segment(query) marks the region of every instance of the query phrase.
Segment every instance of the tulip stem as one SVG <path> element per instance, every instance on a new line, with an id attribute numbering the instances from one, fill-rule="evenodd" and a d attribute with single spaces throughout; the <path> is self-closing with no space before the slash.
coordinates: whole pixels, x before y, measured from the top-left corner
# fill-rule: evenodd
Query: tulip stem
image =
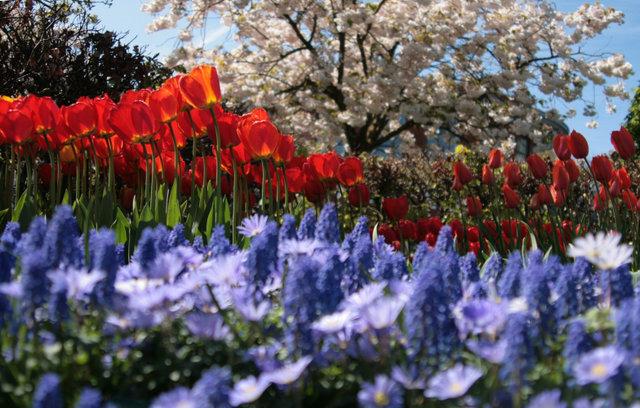
<path id="1" fill-rule="evenodd" d="M 216 150 L 215 149 L 216 157 L 216 197 L 219 199 L 215 202 L 221 204 L 221 142 L 221 138 L 218 121 L 212 106 L 209 109 L 213 119 L 214 123 Z M 222 217 L 221 216 L 222 206 L 219 206 L 219 208 L 216 208 L 216 224 L 220 221 Z"/>
<path id="2" fill-rule="evenodd" d="M 154 217 L 157 213 L 157 199 L 156 195 L 157 191 L 157 185 L 156 162 L 156 158 L 152 142 L 151 140 L 148 145 L 151 150 L 151 191 L 150 193 L 152 209 L 153 209 Z"/>
<path id="3" fill-rule="evenodd" d="M 236 232 L 237 217 L 238 197 L 238 181 L 237 166 L 235 158 L 233 154 L 233 150 L 230 146 L 229 151 L 232 163 L 233 177 L 233 188 L 232 211 L 232 243 L 236 243 L 236 239 L 237 230 Z"/>
<path id="4" fill-rule="evenodd" d="M 70 144 L 71 148 L 74 158 L 74 160 L 76 164 L 75 187 L 75 199 L 78 200 L 80 196 L 80 181 L 81 167 L 80 169 L 81 164 L 77 153 L 75 149 L 75 144 Z"/>
<path id="5" fill-rule="evenodd" d="M 108 189 L 113 198 L 115 196 L 115 177 L 114 160 L 113 149 L 110 137 L 105 137 L 108 149 L 109 160 L 108 175 Z"/>
<path id="6" fill-rule="evenodd" d="M 50 167 L 51 171 L 49 183 L 49 190 L 51 210 L 53 211 L 55 207 L 56 203 L 56 195 L 55 191 L 56 187 L 56 176 L 54 179 L 54 165 L 55 163 L 51 146 L 49 142 L 47 136 L 47 132 L 43 133 L 43 138 L 46 144 L 47 148 L 47 152 L 49 157 L 50 163 Z"/>
<path id="7" fill-rule="evenodd" d="M 261 208 L 263 213 L 265 212 L 266 208 L 266 199 L 265 195 L 266 185 L 267 171 L 266 162 L 263 158 L 263 160 L 261 160 L 262 168 L 261 192 Z"/>
<path id="8" fill-rule="evenodd" d="M 269 191 L 269 211 L 271 216 L 275 215 L 274 214 L 274 204 L 273 187 L 270 168 L 270 164 L 268 160 L 263 161 L 266 163 L 267 169 L 267 179 Z"/>
<path id="9" fill-rule="evenodd" d="M 15 189 L 15 194 L 13 198 L 14 198 L 13 207 L 15 209 L 18 200 L 20 196 L 20 188 L 21 166 L 21 155 L 19 150 L 17 150 L 16 155 L 16 168 Z"/>
<path id="10" fill-rule="evenodd" d="M 284 207 L 285 205 L 285 211 L 289 211 L 291 214 L 291 210 L 289 207 L 289 196 L 288 181 L 287 181 L 285 165 L 281 164 L 282 171 L 284 184 L 285 196 L 284 201 L 285 199 Z"/>
<path id="11" fill-rule="evenodd" d="M 276 212 L 279 211 L 280 205 L 280 178 L 278 173 L 278 169 L 275 163 L 273 163 L 275 177 L 276 187 L 276 193 L 275 197 L 276 203 Z"/>
<path id="12" fill-rule="evenodd" d="M 169 128 L 172 139 L 174 150 L 174 162 L 175 168 L 174 183 L 181 182 L 182 177 L 180 173 L 180 150 L 179 152 L 177 141 L 173 127 L 171 123 L 166 124 Z M 178 195 L 178 202 L 181 203 L 181 189 L 179 184 L 177 189 Z"/>
<path id="13" fill-rule="evenodd" d="M 99 187 L 100 183 L 100 177 L 99 160 L 92 135 L 88 136 L 93 155 L 93 160 L 95 168 L 96 175 L 95 184 L 95 192 L 97 196 L 98 185 Z"/>

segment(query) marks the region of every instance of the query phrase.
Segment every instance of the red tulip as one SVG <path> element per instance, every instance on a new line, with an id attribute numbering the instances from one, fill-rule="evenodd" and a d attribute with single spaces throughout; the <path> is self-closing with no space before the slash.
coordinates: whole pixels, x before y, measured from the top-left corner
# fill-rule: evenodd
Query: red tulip
<path id="1" fill-rule="evenodd" d="M 293 136 L 289 135 L 283 135 L 277 148 L 272 157 L 274 161 L 277 165 L 283 165 L 289 163 L 293 159 L 295 152 L 295 147 L 294 140 Z"/>
<path id="2" fill-rule="evenodd" d="M 518 193 L 514 190 L 507 184 L 502 185 L 502 191 L 507 208 L 516 208 L 520 205 L 521 199 Z"/>
<path id="3" fill-rule="evenodd" d="M 454 165 L 453 169 L 454 177 L 458 179 L 463 186 L 467 184 L 474 179 L 473 175 L 467 166 L 461 161 L 457 161 Z"/>
<path id="4" fill-rule="evenodd" d="M 478 227 L 472 226 L 471 227 L 467 227 L 466 232 L 466 236 L 467 240 L 471 243 L 478 243 L 480 238 L 480 233 Z"/>
<path id="5" fill-rule="evenodd" d="M 111 113 L 109 120 L 111 126 L 125 142 L 134 144 L 149 142 L 159 130 L 159 123 L 155 118 L 150 108 L 145 102 L 138 101 L 128 104 L 119 104 Z"/>
<path id="6" fill-rule="evenodd" d="M 608 183 L 612 176 L 613 172 L 613 167 L 611 162 L 608 157 L 603 155 L 593 157 L 591 165 L 593 174 L 596 180 L 602 183 Z"/>
<path id="7" fill-rule="evenodd" d="M 192 138 L 199 139 L 208 136 L 210 133 L 210 127 L 213 123 L 213 119 L 209 111 L 200 109 L 193 109 L 187 112 L 183 112 L 179 113 L 177 118 L 178 132 L 183 139 Z M 214 133 L 210 134 L 215 137 Z"/>
<path id="8" fill-rule="evenodd" d="M 497 230 L 497 226 L 495 222 L 492 220 L 484 220 L 482 223 L 485 229 L 487 234 L 494 240 L 498 239 L 499 238 L 499 234 Z"/>
<path id="9" fill-rule="evenodd" d="M 362 163 L 359 158 L 355 157 L 348 157 L 339 165 L 338 174 L 338 180 L 343 186 L 350 187 L 357 184 L 363 183 L 364 179 Z"/>
<path id="10" fill-rule="evenodd" d="M 533 176 L 537 179 L 542 179 L 546 176 L 548 168 L 546 163 L 540 156 L 536 154 L 531 154 L 533 155 L 528 156 L 526 160 L 529 168 Z"/>
<path id="11" fill-rule="evenodd" d="M 407 215 L 409 207 L 409 203 L 407 197 L 403 195 L 403 196 L 396 198 L 384 198 L 382 201 L 382 205 L 383 209 L 388 217 L 393 220 L 399 220 L 403 218 Z"/>
<path id="12" fill-rule="evenodd" d="M 211 108 L 216 104 L 220 102 L 222 98 L 217 71 L 214 67 L 207 65 L 202 65 L 195 68 L 190 72 L 179 80 L 179 85 L 181 93 L 185 101 L 190 105 L 195 108 L 203 109 L 207 108 Z"/>
<path id="13" fill-rule="evenodd" d="M 121 95 L 119 100 L 119 104 L 127 104 L 132 103 L 137 101 L 141 101 L 147 103 L 152 90 L 147 88 L 136 90 L 130 90 L 126 91 Z"/>
<path id="14" fill-rule="evenodd" d="M 308 161 L 320 180 L 332 182 L 338 179 L 338 175 L 340 166 L 340 157 L 334 152 L 328 152 L 330 153 L 315 154 L 309 155 Z"/>
<path id="15" fill-rule="evenodd" d="M 481 179 L 482 183 L 486 185 L 490 185 L 493 184 L 494 178 L 493 170 L 486 164 L 484 164 L 482 168 L 482 172 Z"/>
<path id="16" fill-rule="evenodd" d="M 55 102 L 49 97 L 38 97 L 34 95 L 28 95 L 22 102 L 21 111 L 29 115 L 33 123 L 34 131 L 40 134 L 52 132 L 55 128 L 59 109 Z"/>
<path id="17" fill-rule="evenodd" d="M 383 237 L 386 243 L 390 244 L 395 241 L 398 241 L 398 237 L 396 231 L 390 225 L 386 224 L 381 224 L 378 228 L 378 235 Z"/>
<path id="18" fill-rule="evenodd" d="M 427 219 L 422 218 L 417 221 L 417 226 L 419 235 L 423 237 L 428 234 L 432 234 L 437 237 L 441 228 L 442 228 L 443 224 L 440 218 L 435 216 Z"/>
<path id="19" fill-rule="evenodd" d="M 521 184 L 523 180 L 520 170 L 519 165 L 514 162 L 510 162 L 505 165 L 503 169 L 506 183 L 512 188 L 515 188 Z"/>
<path id="20" fill-rule="evenodd" d="M 464 233 L 464 227 L 461 221 L 457 219 L 453 219 L 448 223 L 451 228 L 453 232 L 454 237 L 462 237 Z"/>
<path id="21" fill-rule="evenodd" d="M 622 199 L 625 204 L 630 211 L 638 211 L 638 200 L 635 194 L 630 190 L 626 190 L 622 192 Z"/>
<path id="22" fill-rule="evenodd" d="M 154 91 L 149 95 L 148 104 L 155 117 L 159 122 L 168 123 L 177 119 L 180 108 L 178 100 L 170 88 L 166 87 L 162 87 Z"/>
<path id="23" fill-rule="evenodd" d="M 625 127 L 621 127 L 619 131 L 613 131 L 611 134 L 611 142 L 618 153 L 623 159 L 627 160 L 634 156 L 636 151 L 636 145 L 632 135 Z"/>
<path id="24" fill-rule="evenodd" d="M 560 207 L 564 205 L 566 201 L 567 196 L 567 192 L 566 190 L 557 188 L 554 184 L 550 187 L 550 191 L 553 202 L 556 207 Z"/>
<path id="25" fill-rule="evenodd" d="M 87 100 L 83 100 L 66 107 L 61 108 L 61 113 L 64 119 L 66 125 L 74 136 L 79 137 L 84 137 L 89 135 L 95 131 L 97 127 L 97 113 L 95 108 L 92 103 Z"/>
<path id="26" fill-rule="evenodd" d="M 616 175 L 617 175 L 621 183 L 621 188 L 624 190 L 631 188 L 631 179 L 626 169 L 626 168 L 623 167 L 616 171 Z"/>
<path id="27" fill-rule="evenodd" d="M 33 126 L 33 122 L 29 116 L 21 111 L 15 110 L 10 110 L 2 117 L 0 117 L 0 127 L 1 133 L 3 133 L 9 143 L 20 145 L 32 142 L 34 133 Z"/>
<path id="28" fill-rule="evenodd" d="M 604 210 L 607 206 L 606 204 L 608 200 L 607 201 L 606 193 L 602 187 L 601 186 L 599 193 L 594 196 L 594 198 L 593 207 L 595 211 L 600 211 Z"/>
<path id="29" fill-rule="evenodd" d="M 97 135 L 101 137 L 106 138 L 113 136 L 115 132 L 112 128 L 109 123 L 109 118 L 113 109 L 115 109 L 116 105 L 107 94 L 103 96 L 93 99 L 93 104 L 96 111 L 97 121 Z"/>
<path id="30" fill-rule="evenodd" d="M 573 159 L 569 159 L 565 161 L 564 160 L 563 164 L 569 175 L 570 184 L 571 183 L 575 182 L 579 179 L 580 173 L 580 169 L 576 163 Z"/>
<path id="31" fill-rule="evenodd" d="M 619 178 L 615 172 L 614 172 L 609 183 L 609 192 L 612 197 L 616 197 L 620 194 L 621 190 L 621 182 Z"/>
<path id="32" fill-rule="evenodd" d="M 560 134 L 557 134 L 552 141 L 552 145 L 555 152 L 558 158 L 562 160 L 568 160 L 571 156 L 571 152 L 569 148 L 569 136 Z"/>
<path id="33" fill-rule="evenodd" d="M 275 126 L 271 122 L 262 120 L 252 123 L 247 133 L 241 133 L 240 138 L 245 147 L 253 159 L 262 160 L 270 158 L 277 149 L 282 137 Z"/>
<path id="34" fill-rule="evenodd" d="M 369 203 L 370 197 L 370 193 L 368 187 L 364 184 L 357 184 L 349 189 L 348 196 L 348 200 L 351 205 L 355 207 L 365 206 Z"/>
<path id="35" fill-rule="evenodd" d="M 481 215 L 483 206 L 478 196 L 468 196 L 466 199 L 466 203 L 469 216 L 474 217 Z"/>
<path id="36" fill-rule="evenodd" d="M 503 159 L 503 155 L 500 149 L 491 149 L 488 156 L 488 166 L 492 169 L 496 169 L 500 167 L 501 167 Z"/>
<path id="37" fill-rule="evenodd" d="M 564 190 L 568 188 L 570 180 L 569 175 L 562 161 L 558 159 L 554 163 L 552 172 L 553 184 L 556 188 L 560 190 Z"/>
<path id="38" fill-rule="evenodd" d="M 578 159 L 583 159 L 587 157 L 589 152 L 589 147 L 588 143 L 583 135 L 573 130 L 569 136 L 568 143 L 569 149 L 574 157 Z"/>
<path id="39" fill-rule="evenodd" d="M 225 112 L 219 105 L 215 105 L 214 111 L 218 122 L 218 128 L 220 136 L 221 146 L 222 148 L 226 148 L 238 145 L 240 142 L 237 131 L 237 128 L 240 117 L 237 115 L 229 112 Z M 208 131 L 215 144 L 215 125 L 212 121 L 208 126 Z"/>
<path id="40" fill-rule="evenodd" d="M 305 182 L 303 173 L 300 168 L 288 168 L 285 172 L 285 176 L 287 180 L 288 184 L 288 191 L 291 193 L 299 193 L 303 191 L 304 186 L 304 182 Z M 350 203 L 354 204 L 351 201 L 351 195 L 350 198 Z"/>
<path id="41" fill-rule="evenodd" d="M 551 205 L 552 201 L 552 197 L 548 187 L 544 184 L 540 184 L 538 187 L 536 195 L 538 199 L 538 203 L 541 205 Z"/>
<path id="42" fill-rule="evenodd" d="M 403 240 L 417 240 L 417 228 L 414 222 L 410 220 L 403 219 L 398 222 L 398 229 L 400 233 Z"/>

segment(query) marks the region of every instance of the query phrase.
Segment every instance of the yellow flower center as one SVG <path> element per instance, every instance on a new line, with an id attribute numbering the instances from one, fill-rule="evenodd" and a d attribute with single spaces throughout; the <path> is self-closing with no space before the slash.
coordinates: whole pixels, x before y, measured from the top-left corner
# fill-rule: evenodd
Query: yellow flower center
<path id="1" fill-rule="evenodd" d="M 591 369 L 591 372 L 594 376 L 601 377 L 605 376 L 608 371 L 606 365 L 602 363 L 597 363 L 599 364 L 595 364 Z"/>
<path id="2" fill-rule="evenodd" d="M 450 387 L 450 391 L 455 394 L 458 394 L 463 392 L 464 390 L 464 388 L 461 383 L 457 382 L 453 382 Z"/>
<path id="3" fill-rule="evenodd" d="M 375 403 L 379 406 L 385 406 L 389 404 L 389 399 L 387 395 L 383 392 L 381 391 L 377 391 L 374 396 L 374 399 Z"/>

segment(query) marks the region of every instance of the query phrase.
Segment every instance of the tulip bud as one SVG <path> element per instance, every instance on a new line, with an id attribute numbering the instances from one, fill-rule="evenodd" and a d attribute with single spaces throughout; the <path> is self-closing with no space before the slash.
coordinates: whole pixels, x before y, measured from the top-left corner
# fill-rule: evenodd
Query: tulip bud
<path id="1" fill-rule="evenodd" d="M 580 169 L 576 163 L 573 159 L 569 159 L 563 162 L 565 168 L 569 175 L 569 179 L 570 183 L 577 181 L 580 175 Z"/>
<path id="2" fill-rule="evenodd" d="M 403 196 L 396 198 L 383 198 L 382 205 L 383 209 L 388 217 L 393 220 L 398 220 L 404 218 L 408 212 L 409 207 L 409 203 L 407 197 L 403 195 Z"/>
<path id="3" fill-rule="evenodd" d="M 370 197 L 370 192 L 368 188 L 365 184 L 357 184 L 349 189 L 348 198 L 350 204 L 355 207 L 365 206 L 369 203 Z"/>
<path id="4" fill-rule="evenodd" d="M 620 194 L 621 190 L 621 182 L 618 176 L 614 172 L 614 174 L 609 182 L 609 192 L 612 197 L 616 197 Z"/>
<path id="5" fill-rule="evenodd" d="M 522 183 L 523 179 L 518 164 L 514 162 L 510 162 L 505 165 L 503 169 L 506 183 L 512 188 L 515 188 Z"/>
<path id="6" fill-rule="evenodd" d="M 461 161 L 457 161 L 454 165 L 453 172 L 454 170 L 454 177 L 458 179 L 462 185 L 465 185 L 474 179 L 473 175 L 467 166 Z"/>
<path id="7" fill-rule="evenodd" d="M 491 169 L 495 169 L 501 167 L 503 159 L 503 155 L 500 149 L 491 149 L 488 156 L 488 165 Z"/>
<path id="8" fill-rule="evenodd" d="M 537 154 L 533 154 L 528 156 L 526 160 L 529 168 L 533 176 L 537 179 L 541 179 L 545 177 L 547 173 L 547 165 L 543 159 Z"/>
<path id="9" fill-rule="evenodd" d="M 569 137 L 565 135 L 559 134 L 555 136 L 552 142 L 553 149 L 557 156 L 561 160 L 568 160 L 571 156 L 571 152 L 569 149 Z"/>
<path id="10" fill-rule="evenodd" d="M 611 135 L 611 142 L 618 153 L 623 159 L 627 160 L 634 156 L 636 151 L 636 146 L 633 137 L 629 131 L 626 128 L 622 127 L 617 131 L 613 131 Z"/>
<path id="11" fill-rule="evenodd" d="M 596 180 L 602 183 L 608 183 L 612 176 L 613 172 L 613 167 L 611 162 L 608 157 L 603 155 L 593 157 L 591 165 L 593 174 Z"/>
<path id="12" fill-rule="evenodd" d="M 622 192 L 622 199 L 625 204 L 630 211 L 637 211 L 638 200 L 635 194 L 630 190 L 626 190 Z"/>
<path id="13" fill-rule="evenodd" d="M 485 164 L 482 168 L 482 175 L 481 179 L 483 184 L 488 185 L 489 185 L 493 184 L 494 178 L 493 170 L 491 169 L 489 165 Z"/>
<path id="14" fill-rule="evenodd" d="M 560 190 L 564 190 L 568 188 L 570 180 L 569 175 L 567 171 L 564 166 L 563 162 L 560 160 L 556 160 L 553 167 L 552 174 L 553 180 L 553 184 L 556 188 Z"/>
<path id="15" fill-rule="evenodd" d="M 589 152 L 589 148 L 588 143 L 582 134 L 578 133 L 574 129 L 569 136 L 568 145 L 572 155 L 578 159 L 583 159 L 587 157 Z"/>
<path id="16" fill-rule="evenodd" d="M 616 171 L 616 175 L 617 175 L 621 183 L 621 187 L 623 190 L 631 188 L 631 179 L 626 169 L 626 168 L 623 167 Z"/>
<path id="17" fill-rule="evenodd" d="M 518 193 L 514 190 L 507 184 L 502 185 L 502 191 L 507 208 L 515 208 L 519 206 L 521 199 Z"/>
<path id="18" fill-rule="evenodd" d="M 407 240 L 417 240 L 417 230 L 416 225 L 413 221 L 404 219 L 399 221 L 398 227 L 401 234 L 402 239 L 406 241 Z"/>
<path id="19" fill-rule="evenodd" d="M 469 196 L 466 198 L 466 202 L 469 216 L 474 217 L 479 216 L 482 212 L 482 204 L 479 198 L 474 196 Z"/>
<path id="20" fill-rule="evenodd" d="M 552 201 L 552 197 L 550 192 L 548 188 L 545 184 L 540 184 L 538 187 L 536 195 L 537 195 L 539 204 L 542 205 L 551 205 Z"/>
<path id="21" fill-rule="evenodd" d="M 553 202 L 556 207 L 560 207 L 564 205 L 566 201 L 567 194 L 566 190 L 560 189 L 558 188 L 554 185 L 552 185 L 550 189 L 551 196 Z"/>

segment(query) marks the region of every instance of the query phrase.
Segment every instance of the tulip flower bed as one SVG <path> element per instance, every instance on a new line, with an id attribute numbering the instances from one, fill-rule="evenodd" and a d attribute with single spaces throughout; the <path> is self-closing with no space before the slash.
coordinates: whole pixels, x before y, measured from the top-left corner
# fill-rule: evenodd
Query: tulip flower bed
<path id="1" fill-rule="evenodd" d="M 365 217 L 343 236 L 335 205 L 328 204 L 317 219 L 310 209 L 299 225 L 287 214 L 281 226 L 261 215 L 243 220 L 239 229 L 246 239 L 242 249 L 230 243 L 221 227 L 215 228 L 208 244 L 186 240 L 183 226 L 146 228 L 129 263 L 110 229 L 93 230 L 84 238 L 70 207 L 59 207 L 49 222 L 37 217 L 24 234 L 17 223 L 8 224 L 0 238 L 0 406 L 63 407 L 142 406 L 163 407 L 296 406 L 361 406 L 365 407 L 442 406 L 558 407 L 627 406 L 640 395 L 639 359 L 640 299 L 636 299 L 629 261 L 632 250 L 614 234 L 578 239 L 568 252 L 576 261 L 565 263 L 536 249 L 511 253 L 505 263 L 497 253 L 479 266 L 473 253 L 459 256 L 450 226 L 441 228 L 434 247 L 421 242 L 410 262 L 380 238 L 372 241 Z"/>
<path id="2" fill-rule="evenodd" d="M 222 99 L 216 69 L 209 66 L 199 66 L 189 73 L 170 78 L 160 88 L 125 92 L 117 104 L 108 97 L 82 98 L 72 105 L 59 107 L 51 98 L 31 95 L 13 100 L 9 98 L 0 99 L 0 181 L 3 187 L 0 196 L 0 225 L 8 220 L 19 221 L 24 228 L 37 214 L 50 214 L 57 204 L 72 204 L 83 231 L 99 227 L 114 227 L 118 241 L 134 243 L 145 226 L 165 224 L 171 227 L 183 222 L 188 237 L 202 236 L 207 241 L 211 236 L 214 225 L 224 224 L 234 243 L 239 220 L 255 211 L 280 216 L 286 211 L 300 216 L 309 205 L 317 205 L 335 198 L 339 191 L 345 205 L 363 206 L 370 200 L 360 161 L 354 157 L 342 158 L 334 152 L 297 156 L 293 136 L 281 134 L 263 109 L 255 109 L 241 116 L 225 111 L 221 106 Z"/>
<path id="3" fill-rule="evenodd" d="M 439 160 L 432 163 L 432 173 L 424 176 L 436 185 L 428 194 L 437 198 L 437 202 L 427 196 L 428 208 L 421 207 L 419 202 L 410 203 L 407 196 L 380 198 L 383 216 L 376 231 L 384 237 L 387 243 L 399 249 L 412 248 L 416 242 L 426 241 L 433 246 L 443 224 L 448 223 L 453 229 L 459 252 L 473 251 L 483 260 L 494 250 L 505 256 L 514 249 L 530 248 L 533 243 L 545 251 L 551 249 L 557 254 L 566 258 L 567 245 L 577 237 L 590 231 L 611 230 L 619 232 L 625 242 L 638 242 L 640 238 L 640 204 L 636 194 L 640 192 L 636 181 L 640 175 L 638 163 L 635 156 L 636 146 L 630 133 L 625 128 L 611 133 L 611 140 L 616 152 L 612 157 L 600 154 L 588 160 L 588 145 L 583 136 L 576 132 L 566 135 L 558 135 L 552 140 L 556 160 L 536 154 L 527 157 L 525 163 L 507 160 L 501 150 L 493 149 L 486 157 L 463 148 L 445 161 Z M 640 265 L 640 254 L 635 250 L 634 267 Z"/>

